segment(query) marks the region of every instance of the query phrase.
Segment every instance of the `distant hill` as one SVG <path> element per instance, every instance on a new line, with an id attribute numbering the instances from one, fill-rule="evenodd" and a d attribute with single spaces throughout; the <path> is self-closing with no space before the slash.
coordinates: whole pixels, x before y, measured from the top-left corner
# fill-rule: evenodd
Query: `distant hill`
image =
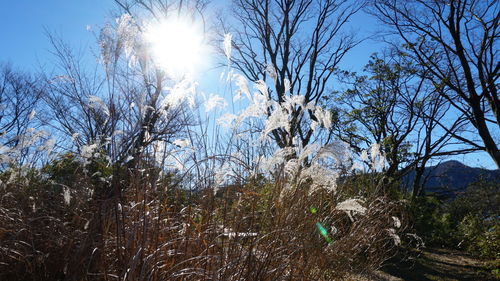
<path id="1" fill-rule="evenodd" d="M 423 191 L 436 193 L 444 197 L 455 197 L 455 195 L 464 191 L 472 183 L 482 179 L 490 181 L 498 181 L 500 185 L 500 170 L 491 170 L 480 168 L 470 167 L 458 161 L 452 160 L 443 162 L 435 166 L 426 167 L 424 174 L 424 178 L 426 180 Z M 415 176 L 415 172 L 413 171 L 403 178 L 403 186 L 410 186 Z"/>

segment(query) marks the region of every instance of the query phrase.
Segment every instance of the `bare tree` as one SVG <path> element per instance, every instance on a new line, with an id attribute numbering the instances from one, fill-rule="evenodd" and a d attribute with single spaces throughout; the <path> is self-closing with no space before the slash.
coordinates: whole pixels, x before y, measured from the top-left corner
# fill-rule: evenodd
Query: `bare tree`
<path id="1" fill-rule="evenodd" d="M 77 148 L 94 143 L 104 143 L 106 138 L 111 136 L 116 127 L 120 116 L 115 104 L 110 100 L 110 104 L 106 104 L 103 100 L 99 106 L 92 106 L 91 98 L 102 99 L 102 93 L 105 87 L 106 78 L 99 75 L 98 70 L 88 71 L 81 63 L 82 57 L 77 57 L 70 46 L 52 34 L 48 34 L 57 67 L 52 73 L 45 73 L 45 86 L 47 90 L 43 97 L 48 109 L 44 121 L 63 139 L 72 138 Z"/>
<path id="2" fill-rule="evenodd" d="M 438 122 L 439 126 L 450 133 L 453 137 L 472 148 L 486 151 L 500 168 L 500 154 L 498 142 L 500 123 L 500 101 L 498 95 L 498 82 L 500 71 L 499 43 L 500 3 L 495 0 L 431 0 L 378 0 L 373 2 L 374 12 L 382 22 L 391 27 L 395 34 L 404 41 L 406 48 L 405 52 L 418 63 L 427 68 L 429 74 L 428 78 L 436 85 L 449 88 L 449 91 L 441 91 L 440 95 L 454 108 L 458 115 L 457 119 L 464 115 L 470 128 L 459 133 L 451 131 L 448 123 Z"/>
<path id="3" fill-rule="evenodd" d="M 139 63 L 131 65 L 125 51 L 131 39 L 140 35 L 140 30 L 132 28 L 123 32 L 130 25 L 136 25 L 128 15 L 123 18 L 119 18 L 117 26 L 107 25 L 100 31 L 99 40 L 101 55 L 100 64 L 91 69 L 82 65 L 81 60 L 65 42 L 49 34 L 57 64 L 56 71 L 45 75 L 45 86 L 47 90 L 44 99 L 49 108 L 45 120 L 66 142 L 68 148 L 75 147 L 78 152 L 86 146 L 97 144 L 100 151 L 114 163 L 125 163 L 132 168 L 141 156 L 151 149 L 150 145 L 157 141 L 172 142 L 173 138 L 181 136 L 190 121 L 182 103 L 175 105 L 164 104 L 164 99 L 173 83 L 162 70 L 154 67 L 148 55 L 139 50 L 137 54 Z M 122 29 L 121 33 L 116 30 Z"/>
<path id="4" fill-rule="evenodd" d="M 37 126 L 34 119 L 41 94 L 41 90 L 38 84 L 38 79 L 22 72 L 15 70 L 10 64 L 0 64 L 0 147 L 19 150 L 17 152 L 18 156 L 16 160 L 18 165 L 23 165 L 27 151 L 30 147 L 26 146 L 22 143 L 28 136 L 29 127 L 33 129 Z M 7 153 L 2 149 L 2 153 Z"/>
<path id="5" fill-rule="evenodd" d="M 48 91 L 44 98 L 50 110 L 47 119 L 54 129 L 58 130 L 69 142 L 72 138 L 77 150 L 83 151 L 93 146 L 99 154 L 107 156 L 112 164 L 113 172 L 111 179 L 94 186 L 92 205 L 100 211 L 94 214 L 90 222 L 86 239 L 72 259 L 68 272 L 69 280 L 77 279 L 85 269 L 83 263 L 92 268 L 101 257 L 101 252 L 93 253 L 93 248 L 102 246 L 107 224 L 113 215 L 116 227 L 118 262 L 123 263 L 126 255 L 119 243 L 126 240 L 124 226 L 119 216 L 118 206 L 126 202 L 124 194 L 135 177 L 141 175 L 141 168 L 158 169 L 157 164 L 150 164 L 158 146 L 171 146 L 174 140 L 186 133 L 186 128 L 192 124 L 191 115 L 182 98 L 174 102 L 167 97 L 174 91 L 195 91 L 191 86 L 171 79 L 165 71 L 158 67 L 146 44 L 143 40 L 144 24 L 154 18 L 159 20 L 171 13 L 184 12 L 193 14 L 199 12 L 198 1 L 116 1 L 119 7 L 116 20 L 104 26 L 98 34 L 99 52 L 99 64 L 93 69 L 89 70 L 80 63 L 80 58 L 74 55 L 73 49 L 54 37 L 50 36 L 58 66 L 54 74 L 46 75 L 46 84 Z"/>
<path id="6" fill-rule="evenodd" d="M 434 86 L 425 79 L 426 71 L 403 56 L 398 56 L 397 51 L 392 50 L 381 55 L 375 54 L 364 68 L 365 75 L 360 75 L 344 71 L 339 72 L 341 81 L 350 86 L 338 99 L 340 107 L 340 114 L 334 128 L 338 137 L 348 143 L 359 154 L 375 143 L 379 144 L 387 163 L 384 174 L 391 181 L 398 180 L 412 169 L 421 164 L 425 166 L 428 160 L 438 153 L 442 154 L 464 152 L 458 151 L 445 150 L 451 136 L 446 132 L 436 128 L 435 123 L 441 121 L 447 115 L 449 106 L 444 105 Z"/>
<path id="7" fill-rule="evenodd" d="M 430 160 L 438 157 L 469 153 L 477 150 L 477 148 L 461 147 L 453 137 L 452 133 L 460 131 L 466 121 L 464 117 L 458 118 L 444 130 L 438 125 L 452 114 L 451 106 L 440 92 L 448 89 L 432 84 L 427 78 L 429 71 L 395 49 L 391 49 L 380 54 L 374 54 L 364 69 L 365 75 L 343 71 L 339 72 L 340 80 L 350 87 L 338 98 L 340 114 L 334 127 L 337 136 L 346 142 L 359 154 L 373 143 L 378 143 L 385 157 L 387 165 L 383 172 L 388 179 L 399 180 L 411 171 L 415 169 L 415 176 L 411 184 L 413 196 L 420 194 L 422 187 L 423 173 L 426 165 Z"/>
<path id="8" fill-rule="evenodd" d="M 346 53 L 358 43 L 353 34 L 344 32 L 344 27 L 349 20 L 360 8 L 359 2 L 352 1 L 327 0 L 323 1 L 307 0 L 234 0 L 232 8 L 234 19 L 238 24 L 229 29 L 229 21 L 222 20 L 223 31 L 232 35 L 232 48 L 235 52 L 230 61 L 231 65 L 253 82 L 266 81 L 269 88 L 267 97 L 281 105 L 291 96 L 296 95 L 303 96 L 305 104 L 317 105 L 329 89 L 333 72 Z M 319 121 L 313 111 L 296 106 L 289 113 L 290 130 L 280 128 L 272 130 L 271 135 L 280 148 L 293 146 L 293 139 L 296 138 L 303 147 L 312 141 L 313 131 L 307 122 L 312 120 Z M 269 107 L 268 116 L 275 109 Z"/>

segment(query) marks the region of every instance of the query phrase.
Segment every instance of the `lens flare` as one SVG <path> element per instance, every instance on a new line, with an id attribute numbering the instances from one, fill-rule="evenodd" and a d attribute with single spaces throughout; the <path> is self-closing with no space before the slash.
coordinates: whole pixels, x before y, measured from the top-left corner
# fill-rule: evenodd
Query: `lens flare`
<path id="1" fill-rule="evenodd" d="M 318 222 L 315 224 L 317 229 L 320 234 L 325 240 L 328 243 L 332 243 L 333 241 L 333 240 L 329 235 L 327 229 L 319 222 Z M 317 212 L 318 211 L 316 207 L 310 207 L 309 210 L 311 213 L 311 214 L 315 215 Z"/>
<path id="2" fill-rule="evenodd" d="M 333 242 L 332 238 L 330 236 L 329 238 L 328 232 L 324 226 L 319 222 L 318 223 L 317 221 L 316 226 L 321 236 L 323 236 L 326 242 L 329 243 Z"/>

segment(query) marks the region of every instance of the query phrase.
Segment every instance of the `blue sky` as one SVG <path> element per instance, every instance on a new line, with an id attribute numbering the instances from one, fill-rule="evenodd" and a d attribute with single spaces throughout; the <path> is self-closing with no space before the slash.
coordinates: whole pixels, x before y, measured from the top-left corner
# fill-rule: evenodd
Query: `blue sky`
<path id="1" fill-rule="evenodd" d="M 50 45 L 45 34 L 45 30 L 55 33 L 76 48 L 87 49 L 94 46 L 95 42 L 94 35 L 86 29 L 88 25 L 96 29 L 110 18 L 110 13 L 115 3 L 111 0 L 2 0 L 0 3 L 0 22 L 2 43 L 0 43 L 0 62 L 11 62 L 15 67 L 26 70 L 38 70 L 40 66 L 50 69 L 52 60 L 50 53 Z M 370 54 L 379 50 L 382 44 L 372 41 L 365 41 L 349 53 L 343 61 L 341 67 L 351 70 L 359 70 L 368 60 Z M 357 31 L 359 36 L 366 36 L 377 31 L 377 22 L 367 14 L 357 14 L 352 21 L 351 28 Z M 494 162 L 484 153 L 471 154 L 473 155 L 455 157 L 454 159 L 461 161 L 468 165 L 495 168 Z M 225 86 L 204 82 L 211 79 L 201 79 L 200 88 L 206 92 L 211 93 L 224 90 Z M 215 0 L 216 7 L 224 6 L 230 0 Z M 217 73 L 212 73 L 206 77 L 219 77 Z"/>
<path id="2" fill-rule="evenodd" d="M 86 30 L 87 25 L 97 28 L 110 18 L 110 12 L 115 6 L 113 0 L 2 0 L 0 4 L 0 25 L 2 30 L 1 34 L 3 42 L 0 46 L 0 61 L 10 61 L 15 65 L 21 68 L 36 68 L 38 63 L 50 63 L 50 45 L 45 34 L 45 30 L 58 34 L 66 41 L 78 48 L 91 46 L 95 41 L 92 33 Z M 377 50 L 372 42 L 365 42 L 359 47 L 353 50 L 349 56 L 342 63 L 344 67 L 355 69 L 360 67 L 364 64 L 371 53 Z M 374 20 L 364 15 L 358 15 L 354 20 L 353 29 L 359 29 L 374 26 Z M 224 6 L 226 1 L 222 0 L 216 0 L 213 6 L 219 7 Z M 363 33 L 368 34 L 365 30 Z"/>
<path id="3" fill-rule="evenodd" d="M 86 30 L 86 25 L 102 24 L 109 13 L 110 8 L 113 7 L 113 2 L 109 0 L 2 0 L 0 4 L 0 21 L 2 41 L 0 45 L 0 61 L 9 61 L 19 68 L 37 69 L 38 63 L 50 63 L 50 45 L 45 34 L 45 29 L 56 33 L 75 46 L 87 46 L 93 43 L 93 35 Z"/>

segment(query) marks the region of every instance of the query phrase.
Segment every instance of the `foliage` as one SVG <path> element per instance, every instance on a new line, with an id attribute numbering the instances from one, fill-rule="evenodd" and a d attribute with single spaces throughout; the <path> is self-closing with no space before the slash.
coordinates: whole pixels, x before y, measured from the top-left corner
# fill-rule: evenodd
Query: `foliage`
<path id="1" fill-rule="evenodd" d="M 441 209 L 442 203 L 436 197 L 430 196 L 422 196 L 414 199 L 409 205 L 409 211 L 412 217 L 414 224 L 414 228 L 416 232 L 424 241 L 428 245 L 442 247 L 452 247 L 459 243 L 455 240 L 450 240 L 450 234 L 454 233 L 454 228 L 450 219 L 450 214 L 444 213 Z"/>
<path id="2" fill-rule="evenodd" d="M 348 143 L 355 153 L 361 154 L 364 149 L 375 143 L 380 144 L 380 149 L 386 157 L 387 166 L 384 170 L 387 179 L 395 183 L 412 170 L 416 170 L 413 186 L 413 195 L 420 193 L 423 176 L 422 172 L 429 160 L 437 155 L 449 155 L 461 152 L 457 147 L 452 149 L 448 146 L 453 129 L 446 131 L 439 129 L 439 124 L 448 114 L 449 107 L 446 100 L 438 94 L 439 90 L 425 79 L 429 72 L 401 53 L 400 49 L 394 47 L 385 50 L 380 54 L 373 54 L 363 70 L 363 74 L 346 71 L 337 71 L 337 75 L 346 88 L 341 95 L 335 98 L 338 103 L 339 116 L 335 121 L 333 128 L 337 137 Z"/>
<path id="3" fill-rule="evenodd" d="M 466 215 L 463 219 L 457 226 L 458 234 L 462 240 L 462 244 L 461 247 L 465 248 L 467 251 L 478 256 L 498 259 L 500 256 L 500 222 L 492 223 L 472 215 Z"/>
<path id="4" fill-rule="evenodd" d="M 442 202 L 432 196 L 424 196 L 415 198 L 409 205 L 409 210 L 414 222 L 414 227 L 418 235 L 421 236 L 427 245 L 460 249 L 464 249 L 470 253 L 481 257 L 490 258 L 498 258 L 500 241 L 499 230 L 500 225 L 499 216 L 499 188 L 498 183 L 481 181 L 471 185 L 464 194 L 461 195 L 453 201 L 447 202 Z"/>

